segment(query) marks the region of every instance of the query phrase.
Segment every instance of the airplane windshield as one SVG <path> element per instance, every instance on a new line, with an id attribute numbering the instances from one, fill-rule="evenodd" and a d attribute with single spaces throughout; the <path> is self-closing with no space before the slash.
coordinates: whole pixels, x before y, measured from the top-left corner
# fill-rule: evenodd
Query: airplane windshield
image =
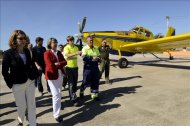
<path id="1" fill-rule="evenodd" d="M 130 31 L 132 31 L 136 33 L 138 32 L 139 28 L 134 28 Z"/>
<path id="2" fill-rule="evenodd" d="M 150 37 L 151 33 L 147 31 L 145 31 L 145 35 L 148 37 Z"/>

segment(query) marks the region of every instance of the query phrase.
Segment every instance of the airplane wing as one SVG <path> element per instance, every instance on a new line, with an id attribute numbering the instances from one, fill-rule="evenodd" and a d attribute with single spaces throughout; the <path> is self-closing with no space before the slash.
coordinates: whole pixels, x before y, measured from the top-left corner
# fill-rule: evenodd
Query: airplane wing
<path id="1" fill-rule="evenodd" d="M 186 33 L 188 34 L 184 34 L 173 36 L 167 37 L 156 39 L 145 41 L 129 44 L 126 44 L 120 47 L 120 50 L 124 51 L 135 52 L 162 52 L 174 49 L 183 47 L 187 47 L 190 46 L 190 33 Z"/>

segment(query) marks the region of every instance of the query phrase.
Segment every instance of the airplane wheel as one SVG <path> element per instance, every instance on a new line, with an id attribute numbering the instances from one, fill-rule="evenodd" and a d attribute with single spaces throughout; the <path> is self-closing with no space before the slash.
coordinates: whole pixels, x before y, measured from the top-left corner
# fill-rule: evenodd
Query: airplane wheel
<path id="1" fill-rule="evenodd" d="M 128 60 L 125 58 L 120 58 L 118 62 L 118 66 L 121 68 L 127 68 L 128 64 Z"/>
<path id="2" fill-rule="evenodd" d="M 173 56 L 170 56 L 169 59 L 172 60 L 174 59 Z"/>

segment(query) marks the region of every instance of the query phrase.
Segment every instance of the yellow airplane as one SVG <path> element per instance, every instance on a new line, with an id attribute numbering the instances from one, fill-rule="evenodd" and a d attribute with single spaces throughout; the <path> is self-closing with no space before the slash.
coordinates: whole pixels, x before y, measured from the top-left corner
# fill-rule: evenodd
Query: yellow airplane
<path id="1" fill-rule="evenodd" d="M 112 45 L 112 48 L 110 52 L 112 54 L 118 55 L 121 57 L 118 61 L 118 66 L 121 68 L 126 68 L 128 65 L 128 60 L 121 56 L 132 56 L 136 54 L 134 53 L 143 53 L 164 52 L 168 52 L 171 60 L 173 59 L 173 57 L 169 52 L 174 49 L 177 48 L 185 47 L 190 46 L 190 33 L 183 34 L 174 36 L 175 34 L 175 29 L 172 27 L 168 27 L 168 30 L 165 37 L 155 39 L 152 32 L 149 30 L 140 26 L 137 26 L 128 31 L 99 31 L 83 32 L 85 25 L 86 21 L 86 17 L 85 16 L 82 23 L 82 27 L 79 22 L 78 24 L 79 30 L 79 34 L 75 35 L 78 39 L 76 43 L 80 42 L 80 46 L 82 49 L 82 41 L 86 43 L 86 37 L 90 35 L 93 35 L 94 45 L 96 46 L 100 46 L 102 42 L 102 38 L 106 38 L 108 42 Z"/>

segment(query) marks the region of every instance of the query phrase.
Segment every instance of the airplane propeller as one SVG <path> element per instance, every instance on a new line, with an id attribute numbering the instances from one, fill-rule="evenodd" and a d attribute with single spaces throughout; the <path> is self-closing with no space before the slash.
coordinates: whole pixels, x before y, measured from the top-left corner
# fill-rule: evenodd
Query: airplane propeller
<path id="1" fill-rule="evenodd" d="M 82 23 L 82 27 L 79 21 L 78 24 L 78 29 L 79 33 L 75 35 L 78 39 L 77 38 L 76 44 L 80 43 L 79 44 L 79 49 L 81 50 L 83 45 L 82 44 L 83 31 L 86 23 L 86 17 L 84 17 Z"/>

